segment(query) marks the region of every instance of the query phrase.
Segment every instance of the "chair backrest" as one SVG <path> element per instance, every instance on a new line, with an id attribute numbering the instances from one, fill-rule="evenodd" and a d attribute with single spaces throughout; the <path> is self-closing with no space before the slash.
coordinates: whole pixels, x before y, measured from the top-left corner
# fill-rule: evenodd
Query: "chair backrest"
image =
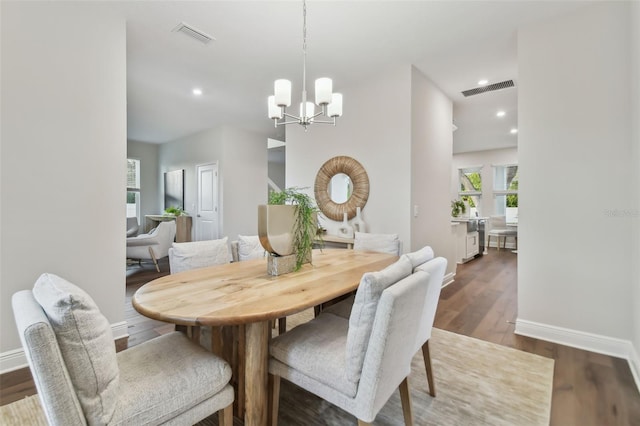
<path id="1" fill-rule="evenodd" d="M 168 251 L 170 270 L 172 274 L 188 270 L 229 263 L 230 259 L 228 244 L 228 237 L 221 238 L 223 239 L 178 243 L 173 243 L 173 245 Z"/>
<path id="2" fill-rule="evenodd" d="M 412 274 L 412 265 L 407 257 L 403 256 L 399 260 L 380 271 L 363 274 L 355 296 L 349 319 L 349 326 L 346 345 L 346 376 L 349 381 L 357 383 L 361 376 L 367 345 L 370 340 L 374 320 L 381 295 L 384 290 Z"/>
<path id="3" fill-rule="evenodd" d="M 231 244 L 231 248 L 232 258 L 234 262 L 263 258 L 265 257 L 266 251 L 261 243 L 258 235 L 250 236 L 238 235 L 238 240 L 232 241 Z"/>
<path id="4" fill-rule="evenodd" d="M 397 234 L 378 234 L 355 232 L 353 249 L 363 251 L 373 251 L 398 255 L 399 256 L 403 250 Z"/>
<path id="5" fill-rule="evenodd" d="M 50 425 L 67 425 L 71 426 L 87 424 L 83 412 L 76 394 L 50 322 L 42 308 L 34 298 L 31 290 L 24 290 L 14 294 L 12 298 L 12 305 L 15 319 L 19 334 L 37 390 L 38 395 L 47 420 Z"/>
<path id="6" fill-rule="evenodd" d="M 139 226 L 137 217 L 127 217 L 126 230 L 126 237 L 136 236 L 138 234 L 139 230 Z"/>
<path id="7" fill-rule="evenodd" d="M 490 230 L 497 229 L 505 229 L 506 227 L 506 217 L 504 216 L 491 216 L 489 220 Z"/>
<path id="8" fill-rule="evenodd" d="M 356 396 L 359 408 L 358 418 L 374 418 L 400 384 L 411 373 L 411 361 L 416 352 L 414 346 L 417 336 L 418 329 L 415 323 L 422 313 L 428 286 L 429 274 L 422 271 L 417 271 L 383 291 L 377 307 L 370 339 L 366 351 L 361 378 Z"/>
<path id="9" fill-rule="evenodd" d="M 416 267 L 415 271 L 421 271 L 429 273 L 429 279 L 427 283 L 427 291 L 425 299 L 425 303 L 421 318 L 419 322 L 419 329 L 415 348 L 416 352 L 422 347 L 422 345 L 430 339 L 442 285 L 448 262 L 446 258 L 442 257 L 437 257 Z"/>
<path id="10" fill-rule="evenodd" d="M 162 258 L 168 255 L 168 251 L 175 239 L 176 231 L 176 223 L 174 219 L 170 221 L 164 221 L 159 223 L 156 229 L 149 234 L 155 240 L 152 249 L 157 259 Z"/>

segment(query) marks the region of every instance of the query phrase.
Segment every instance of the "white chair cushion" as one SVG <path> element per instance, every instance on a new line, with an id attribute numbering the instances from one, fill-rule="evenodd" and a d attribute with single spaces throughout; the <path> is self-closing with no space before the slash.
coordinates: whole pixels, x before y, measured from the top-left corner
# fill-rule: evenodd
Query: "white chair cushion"
<path id="1" fill-rule="evenodd" d="M 260 241 L 258 236 L 248 236 L 238 235 L 238 256 L 240 261 L 266 257 L 265 256 L 266 252 Z"/>
<path id="2" fill-rule="evenodd" d="M 406 256 L 402 256 L 399 260 L 381 271 L 365 273 L 362 278 L 358 287 L 349 319 L 349 330 L 347 340 L 346 367 L 347 379 L 357 383 L 360 377 L 365 354 L 369 341 L 378 303 L 382 292 L 391 285 L 410 275 L 413 269 L 410 261 Z"/>
<path id="3" fill-rule="evenodd" d="M 172 274 L 175 273 L 193 269 L 228 263 L 230 261 L 228 244 L 227 243 L 228 237 L 221 238 L 223 239 L 181 243 L 173 243 L 170 258 L 170 269 Z"/>
<path id="4" fill-rule="evenodd" d="M 289 367 L 312 379 L 320 382 L 336 390 L 349 396 L 355 396 L 357 389 L 357 384 L 346 379 L 345 371 L 346 367 L 345 355 L 347 335 L 349 324 L 347 319 L 328 314 L 319 316 L 311 321 L 297 326 L 293 329 L 273 339 L 270 344 L 270 353 L 272 357 Z"/>
<path id="5" fill-rule="evenodd" d="M 109 424 L 113 419 L 118 398 L 119 386 L 119 371 L 116 355 L 114 340 L 109 322 L 101 313 L 92 298 L 80 288 L 53 274 L 42 274 L 34 285 L 33 293 L 34 297 L 44 310 L 54 330 L 61 352 L 81 405 L 89 424 Z"/>
<path id="6" fill-rule="evenodd" d="M 227 386 L 232 374 L 230 366 L 224 361 L 200 346 L 191 342 L 185 335 L 179 332 L 174 332 L 150 340 L 118 353 L 117 360 L 120 367 L 121 390 L 118 407 L 113 424 L 141 425 L 161 424 L 173 420 L 177 413 L 186 412 L 219 393 L 218 406 L 223 407 L 233 402 L 233 389 L 229 386 L 227 391 L 222 390 Z M 191 423 L 183 422 L 178 424 L 192 424 L 201 419 L 194 419 Z"/>
<path id="7" fill-rule="evenodd" d="M 420 265 L 433 259 L 435 255 L 433 250 L 430 246 L 426 246 L 421 249 L 407 254 L 406 255 L 411 262 L 414 269 Z"/>
<path id="8" fill-rule="evenodd" d="M 354 243 L 353 249 L 363 251 L 372 251 L 392 254 L 399 255 L 399 242 L 397 234 L 375 234 L 355 232 Z"/>

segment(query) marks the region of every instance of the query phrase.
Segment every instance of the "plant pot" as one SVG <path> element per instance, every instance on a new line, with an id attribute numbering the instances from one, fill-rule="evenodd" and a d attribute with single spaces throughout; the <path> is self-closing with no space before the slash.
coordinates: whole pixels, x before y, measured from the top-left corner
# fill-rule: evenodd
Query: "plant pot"
<path id="1" fill-rule="evenodd" d="M 294 254 L 293 235 L 297 206 L 293 205 L 258 205 L 258 234 L 262 245 L 267 252 L 281 256 L 286 256 Z"/>

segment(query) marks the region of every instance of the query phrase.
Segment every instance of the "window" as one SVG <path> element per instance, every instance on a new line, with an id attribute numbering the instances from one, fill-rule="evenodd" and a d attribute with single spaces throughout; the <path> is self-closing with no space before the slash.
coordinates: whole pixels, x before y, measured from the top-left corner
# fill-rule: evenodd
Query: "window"
<path id="1" fill-rule="evenodd" d="M 496 215 L 505 215 L 507 223 L 518 223 L 518 165 L 500 165 L 494 166 L 494 188 L 495 206 L 494 211 Z"/>
<path id="2" fill-rule="evenodd" d="M 459 195 L 462 200 L 468 203 L 470 209 L 469 213 L 471 217 L 475 217 L 477 214 L 477 209 L 480 204 L 480 200 L 482 193 L 482 187 L 481 166 L 470 167 L 459 169 L 459 180 L 460 184 L 459 189 Z"/>
<path id="3" fill-rule="evenodd" d="M 140 220 L 140 161 L 133 159 L 127 159 L 127 217 L 136 217 Z"/>

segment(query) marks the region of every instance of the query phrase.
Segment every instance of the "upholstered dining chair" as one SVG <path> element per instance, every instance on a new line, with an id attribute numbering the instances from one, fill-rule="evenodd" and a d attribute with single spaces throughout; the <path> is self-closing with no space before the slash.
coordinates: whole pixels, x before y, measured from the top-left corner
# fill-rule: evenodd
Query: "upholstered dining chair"
<path id="1" fill-rule="evenodd" d="M 435 384 L 431 361 L 429 346 L 429 341 L 431 337 L 433 325 L 435 318 L 438 303 L 447 266 L 447 259 L 443 257 L 438 257 L 415 266 L 414 271 L 423 271 L 429 273 L 429 279 L 427 285 L 427 292 L 423 311 L 418 324 L 418 336 L 414 353 L 421 349 L 423 355 L 430 396 L 435 397 L 436 395 Z"/>
<path id="2" fill-rule="evenodd" d="M 375 234 L 371 233 L 355 232 L 353 248 L 355 250 L 368 251 L 373 251 L 392 254 L 399 256 L 402 252 L 402 244 L 397 234 Z"/>
<path id="3" fill-rule="evenodd" d="M 490 247 L 491 239 L 492 236 L 496 237 L 497 241 L 497 249 L 500 250 L 500 243 L 502 238 L 504 238 L 504 248 L 506 248 L 506 243 L 507 237 L 514 237 L 515 241 L 515 247 L 517 251 L 517 228 L 513 227 L 508 227 L 506 223 L 506 216 L 491 216 L 489 219 L 489 230 L 487 234 L 487 247 Z"/>
<path id="4" fill-rule="evenodd" d="M 430 396 L 435 397 L 436 395 L 434 379 L 429 348 L 429 343 L 443 281 L 447 266 L 447 258 L 439 257 L 434 258 L 434 251 L 430 246 L 426 246 L 418 250 L 402 256 L 408 258 L 414 271 L 421 271 L 429 273 L 424 309 L 418 323 L 419 329 L 414 352 L 422 350 Z M 340 302 L 325 309 L 323 313 L 333 314 L 345 318 L 349 318 L 354 301 L 353 297 Z"/>
<path id="5" fill-rule="evenodd" d="M 157 227 L 149 233 L 127 238 L 126 247 L 126 255 L 127 259 L 132 259 L 141 260 L 148 259 L 152 260 L 158 272 L 161 272 L 157 260 L 168 256 L 168 251 L 175 239 L 176 231 L 176 225 L 175 221 L 165 221 L 159 223 Z"/>
<path id="6" fill-rule="evenodd" d="M 266 251 L 260 242 L 258 235 L 246 236 L 242 235 L 238 235 L 238 239 L 231 242 L 231 250 L 233 262 L 243 261 L 253 259 L 264 258 L 266 255 Z"/>
<path id="7" fill-rule="evenodd" d="M 174 242 L 168 250 L 170 273 L 173 274 L 188 270 L 229 263 L 230 259 L 228 244 L 228 238 L 225 237 L 220 239 L 179 243 Z"/>
<path id="8" fill-rule="evenodd" d="M 410 373 L 418 329 L 415 325 L 415 319 L 420 317 L 423 310 L 429 274 L 420 270 L 412 274 L 411 262 L 403 257 L 399 261 L 379 272 L 364 274 L 357 292 L 351 316 L 348 320 L 339 316 L 325 313 L 273 339 L 270 346 L 269 370 L 272 400 L 270 407 L 271 424 L 277 424 L 281 377 L 341 408 L 357 418 L 359 425 L 366 425 L 373 421 L 397 387 L 400 391 L 405 425 L 413 424 L 407 378 Z"/>
<path id="9" fill-rule="evenodd" d="M 227 363 L 192 342 L 180 332 L 173 332 L 116 353 L 110 325 L 90 296 L 80 288 L 53 274 L 42 274 L 33 289 L 16 292 L 12 298 L 13 311 L 20 337 L 47 421 L 50 425 L 69 426 L 92 424 L 125 425 L 193 424 L 218 412 L 219 424 L 232 426 L 234 390 L 229 384 L 231 369 Z"/>

